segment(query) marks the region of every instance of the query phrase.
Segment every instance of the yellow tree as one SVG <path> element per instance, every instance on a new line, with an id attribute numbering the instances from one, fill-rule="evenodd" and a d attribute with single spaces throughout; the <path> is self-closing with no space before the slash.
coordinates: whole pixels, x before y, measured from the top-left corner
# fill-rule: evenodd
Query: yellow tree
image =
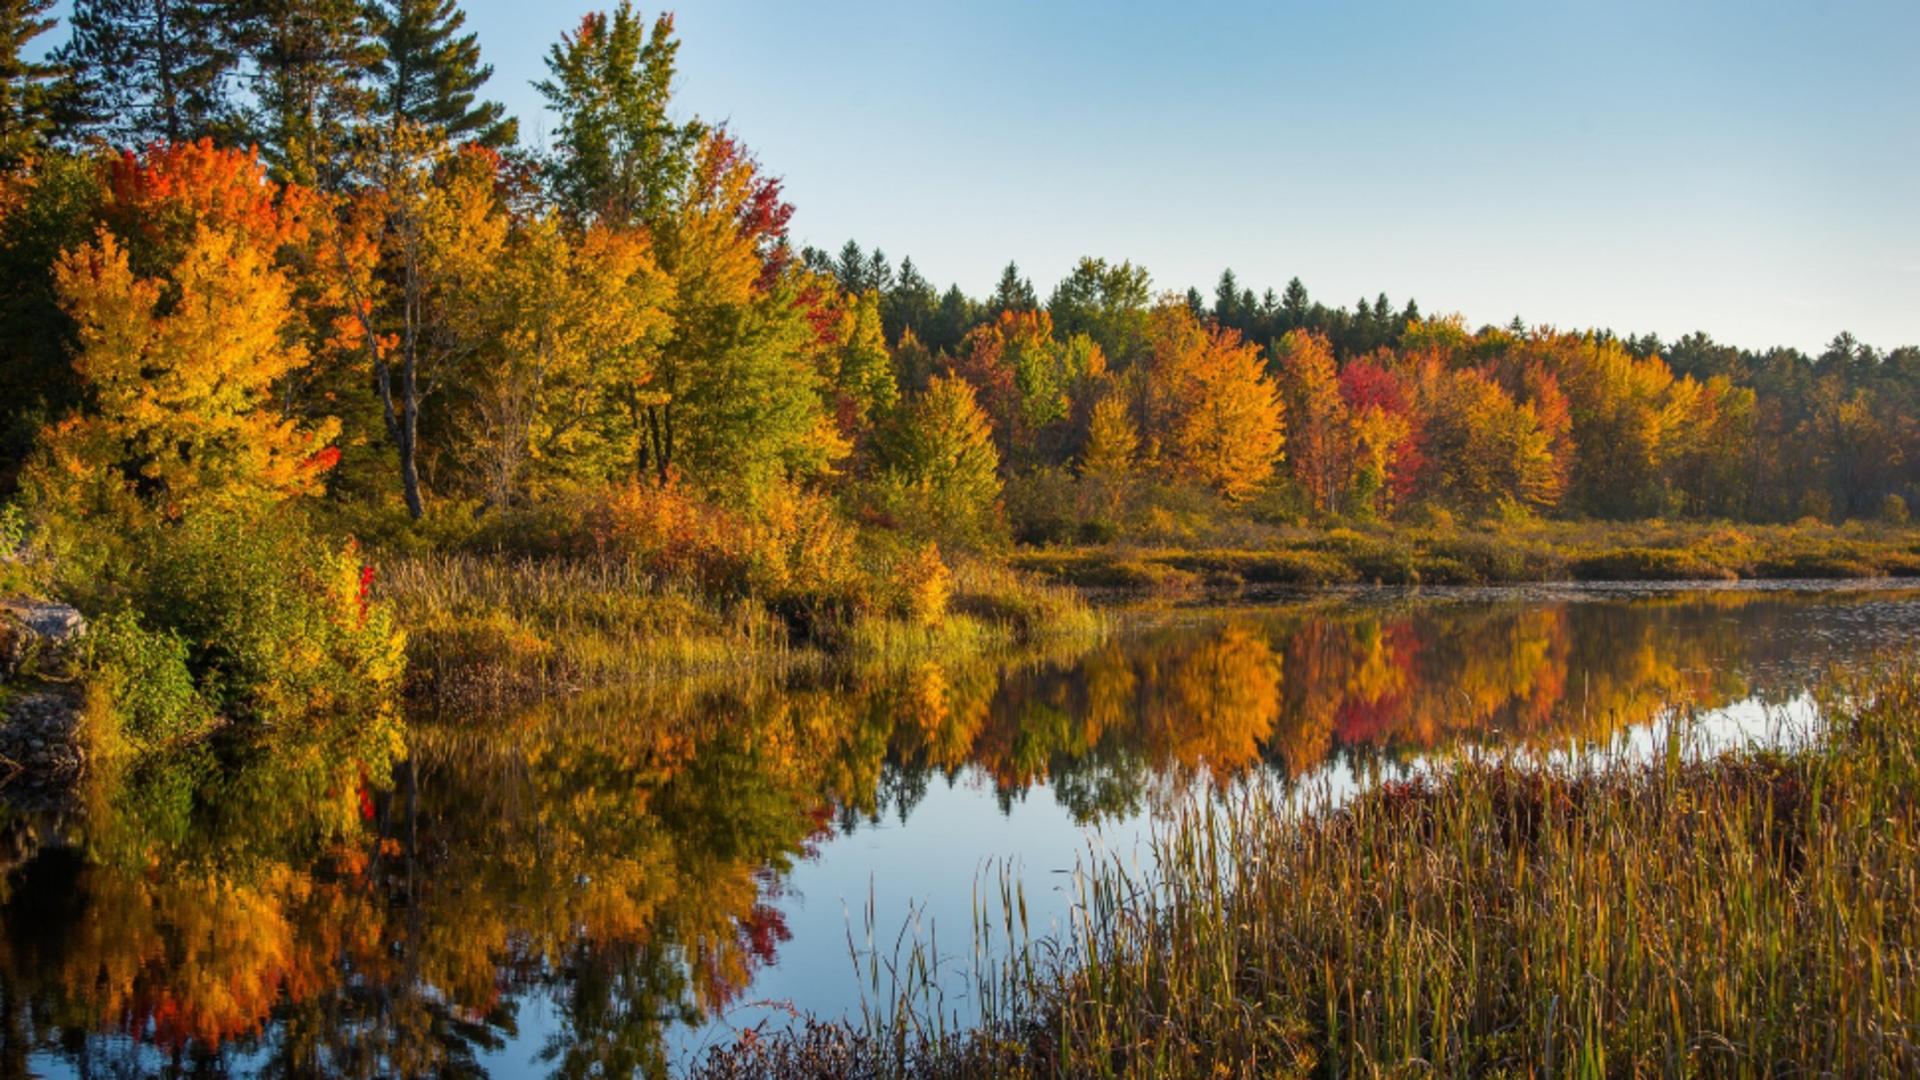
<path id="1" fill-rule="evenodd" d="M 1350 486 L 1355 457 L 1351 416 L 1342 392 L 1332 346 L 1324 335 L 1316 332 L 1297 330 L 1286 333 L 1277 350 L 1280 384 L 1287 408 L 1289 461 L 1293 475 L 1317 512 L 1338 512 Z"/>
<path id="2" fill-rule="evenodd" d="M 39 475 L 43 493 L 86 499 L 85 488 L 125 507 L 128 494 L 161 517 L 176 517 L 192 508 L 256 511 L 287 497 L 314 492 L 338 454 L 327 445 L 339 426 L 330 419 L 307 425 L 285 418 L 275 406 L 275 383 L 307 362 L 292 305 L 293 285 L 273 261 L 273 249 L 245 230 L 201 222 L 163 275 L 137 276 L 121 243 L 109 230 L 63 257 L 55 267 L 56 289 L 76 328 L 75 368 L 88 388 L 90 407 L 46 432 L 48 458 Z"/>
<path id="3" fill-rule="evenodd" d="M 668 285 L 642 232 L 595 226 L 574 237 L 551 215 L 528 220 L 510 239 L 471 317 L 470 328 L 483 336 L 471 390 L 472 424 L 466 455 L 478 473 L 488 500 L 497 506 L 514 502 L 528 492 L 528 484 L 569 478 L 591 482 L 633 473 L 641 456 L 640 410 L 648 400 L 659 344 L 666 334 Z"/>
<path id="4" fill-rule="evenodd" d="M 1237 332 L 1202 323 L 1182 301 L 1165 301 L 1149 315 L 1147 397 L 1150 430 L 1166 463 L 1187 477 L 1208 485 L 1230 500 L 1242 500 L 1271 478 L 1284 442 L 1283 407 L 1272 380 L 1266 375 L 1255 346 L 1242 341 Z"/>

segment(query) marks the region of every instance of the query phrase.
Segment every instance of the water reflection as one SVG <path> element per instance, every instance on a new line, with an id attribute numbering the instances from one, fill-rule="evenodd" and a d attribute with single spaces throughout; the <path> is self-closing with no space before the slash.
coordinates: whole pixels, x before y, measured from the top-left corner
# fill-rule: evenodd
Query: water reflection
<path id="1" fill-rule="evenodd" d="M 82 805 L 60 815 L 7 811 L 15 862 L 6 877 L 0 953 L 0 1069 L 49 1072 L 481 1073 L 490 1070 L 575 1075 L 661 1071 L 672 1037 L 745 1000 L 777 972 L 793 935 L 795 871 L 859 865 L 858 834 L 881 827 L 949 845 L 938 857 L 964 865 L 1011 851 L 964 847 L 970 820 L 992 820 L 1043 789 L 1072 826 L 1131 820 L 1201 785 L 1300 781 L 1335 759 L 1391 762 L 1465 741 L 1598 742 L 1679 702 L 1704 708 L 1796 697 L 1824 665 L 1912 635 L 1920 616 L 1914 593 L 1727 592 L 1632 597 L 1381 599 L 1174 617 L 1071 660 L 1011 666 L 930 663 L 880 677 L 844 673 L 787 686 L 689 684 L 538 706 L 507 717 L 416 720 L 397 767 L 382 725 L 308 735 L 275 753 L 221 745 L 164 768 L 94 778 Z M 855 990 L 844 967 L 809 972 L 811 1008 L 843 1008 Z M 979 791 L 930 809 L 929 793 Z"/>

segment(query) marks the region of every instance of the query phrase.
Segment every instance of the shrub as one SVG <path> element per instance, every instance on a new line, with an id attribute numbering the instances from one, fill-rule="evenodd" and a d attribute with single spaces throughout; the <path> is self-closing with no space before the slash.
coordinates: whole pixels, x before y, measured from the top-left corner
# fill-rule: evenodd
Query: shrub
<path id="1" fill-rule="evenodd" d="M 901 613 L 917 624 L 928 627 L 938 626 L 945 619 L 953 588 L 953 575 L 942 559 L 936 544 L 929 542 L 916 553 L 901 562 L 896 571 L 896 581 L 900 596 Z"/>
<path id="2" fill-rule="evenodd" d="M 1877 515 L 1882 523 L 1894 526 L 1903 526 L 1909 523 L 1910 516 L 1907 502 L 1902 496 L 1890 493 L 1883 498 Z"/>
<path id="3" fill-rule="evenodd" d="M 138 750 L 200 735 L 212 725 L 216 714 L 199 692 L 190 668 L 187 644 L 177 633 L 144 629 L 135 613 L 123 609 L 95 621 L 87 636 L 89 668 L 112 704 L 120 736 Z"/>
<path id="4" fill-rule="evenodd" d="M 209 706 L 223 713 L 273 724 L 321 714 L 342 714 L 381 705 L 397 691 L 404 665 L 404 638 L 387 606 L 369 595 L 374 571 L 362 565 L 356 545 L 335 549 L 312 536 L 299 522 L 280 519 L 245 520 L 229 515 L 199 515 L 176 526 L 151 528 L 140 539 L 140 568 L 126 584 L 126 595 L 146 632 L 169 636 L 185 644 L 187 666 Z"/>

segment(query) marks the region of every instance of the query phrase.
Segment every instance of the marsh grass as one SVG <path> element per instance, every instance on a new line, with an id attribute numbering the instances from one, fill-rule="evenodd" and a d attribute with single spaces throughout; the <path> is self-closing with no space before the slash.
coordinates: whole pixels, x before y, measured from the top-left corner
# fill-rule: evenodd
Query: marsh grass
<path id="1" fill-rule="evenodd" d="M 950 612 L 930 623 L 883 609 L 855 612 L 840 626 L 810 620 L 802 637 L 792 623 L 751 598 L 722 599 L 686 580 L 646 573 L 630 561 L 611 558 L 507 558 L 487 555 L 435 554 L 399 557 L 381 567 L 374 586 L 392 602 L 409 636 L 409 671 L 415 693 L 445 701 L 498 701 L 657 679 L 739 670 L 768 675 L 844 659 L 863 669 L 890 669 L 925 660 L 1069 652 L 1099 643 L 1111 624 L 1070 589 L 989 562 L 963 561 L 954 571 Z"/>
<path id="2" fill-rule="evenodd" d="M 1546 760 L 1508 755 L 1463 760 L 1414 780 L 1378 784 L 1342 803 L 1325 793 L 1286 800 L 1261 794 L 1198 803 L 1157 830 L 1146 874 L 1118 858 L 1091 858 L 1076 874 L 1072 917 L 1059 938 L 1027 938 L 1024 897 L 1011 885 L 976 900 L 975 940 L 1001 939 L 974 979 L 983 1019 L 964 1034 L 926 1013 L 937 1000 L 906 977 L 890 984 L 894 1009 L 866 1011 L 853 1029 L 818 1024 L 712 1057 L 706 1075 L 1348 1076 L 1913 1075 L 1920 1059 L 1920 665 L 1909 659 L 1868 677 L 1836 676 L 1821 693 L 1825 730 L 1798 748 L 1690 756 L 1675 736 L 1646 756 Z M 891 962 L 909 976 L 932 970 L 926 959 Z"/>
<path id="3" fill-rule="evenodd" d="M 1133 546 L 1030 549 L 1014 555 L 1013 564 L 1058 582 L 1098 591 L 1176 599 L 1269 586 L 1310 586 L 1340 584 L 1463 585 L 1549 581 L 1677 581 L 1818 578 L 1830 579 L 1920 575 L 1920 531 L 1870 523 L 1769 525 L 1646 522 L 1632 523 L 1525 521 L 1471 527 L 1374 525 L 1317 529 L 1269 527 L 1256 536 L 1236 536 L 1234 545 Z"/>
<path id="4" fill-rule="evenodd" d="M 409 637 L 409 670 L 416 689 L 440 697 L 515 697 L 631 681 L 641 678 L 694 674 L 748 664 L 778 667 L 794 658 L 785 626 L 752 603 L 722 604 L 694 590 L 655 580 L 626 562 L 608 559 L 513 559 L 455 554 L 403 557 L 383 564 L 375 587 L 393 602 Z"/>

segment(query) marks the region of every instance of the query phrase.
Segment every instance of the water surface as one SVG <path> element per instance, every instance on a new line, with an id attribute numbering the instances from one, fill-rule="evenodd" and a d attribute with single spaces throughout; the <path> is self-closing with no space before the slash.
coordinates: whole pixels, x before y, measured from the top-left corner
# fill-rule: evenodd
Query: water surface
<path id="1" fill-rule="evenodd" d="M 1567 748 L 1615 745 L 1682 707 L 1723 740 L 1772 738 L 1783 720 L 1807 716 L 1811 685 L 1825 669 L 1918 640 L 1920 592 L 1877 587 L 1824 590 L 1791 586 L 1741 589 L 1533 588 L 1410 593 L 1362 591 L 1235 610 L 1134 615 L 1114 641 L 1086 653 L 1015 663 L 921 663 L 906 671 L 817 673 L 790 682 L 690 682 L 558 701 L 501 714 L 413 719 L 405 759 L 389 778 L 355 767 L 365 737 L 318 732 L 269 752 L 233 747 L 94 781 L 81 803 L 53 814 L 8 807 L 0 962 L 0 1066 L 10 1074 L 276 1073 L 565 1075 L 657 1072 L 747 1028 L 857 1010 L 868 985 L 853 964 L 875 926 L 882 954 L 913 934 L 951 957 L 949 1009 L 963 1016 L 975 886 L 1008 868 L 1024 884 L 1037 930 L 1064 915 L 1064 872 L 1091 850 L 1136 853 L 1155 818 L 1183 803 L 1263 783 L 1284 791 L 1361 785 L 1465 747 Z"/>

